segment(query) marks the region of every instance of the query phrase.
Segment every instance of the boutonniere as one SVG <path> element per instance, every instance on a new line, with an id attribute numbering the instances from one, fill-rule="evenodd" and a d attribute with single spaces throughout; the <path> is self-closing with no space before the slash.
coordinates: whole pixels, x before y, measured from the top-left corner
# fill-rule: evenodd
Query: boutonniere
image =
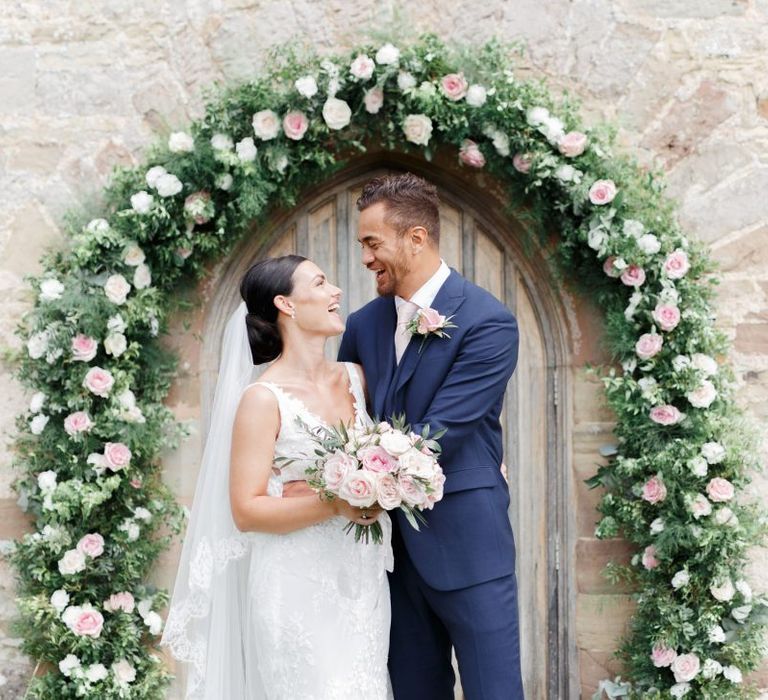
<path id="1" fill-rule="evenodd" d="M 430 337 L 434 336 L 440 338 L 451 338 L 445 329 L 457 328 L 456 324 L 451 322 L 453 316 L 447 317 L 432 308 L 424 308 L 419 310 L 410 322 L 406 326 L 407 330 L 414 336 L 420 336 L 422 339 L 419 349 L 420 353 L 424 345 Z"/>

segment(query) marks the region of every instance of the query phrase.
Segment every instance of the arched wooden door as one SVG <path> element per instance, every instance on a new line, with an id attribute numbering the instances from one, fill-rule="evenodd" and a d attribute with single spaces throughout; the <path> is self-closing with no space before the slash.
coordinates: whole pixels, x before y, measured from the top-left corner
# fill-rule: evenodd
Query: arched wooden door
<path id="1" fill-rule="evenodd" d="M 569 640 L 568 625 L 571 595 L 561 556 L 567 500 L 562 426 L 558 413 L 558 344 L 535 282 L 536 275 L 511 224 L 483 211 L 484 203 L 456 187 L 440 187 L 440 180 L 427 173 L 439 185 L 441 200 L 441 255 L 449 265 L 505 302 L 518 318 L 521 341 L 518 367 L 508 387 L 503 416 L 506 462 L 508 466 L 511 501 L 510 516 L 516 539 L 522 659 L 526 696 L 530 700 L 573 697 L 573 640 Z M 380 168 L 337 179 L 335 184 L 275 221 L 270 231 L 243 245 L 232 257 L 217 286 L 221 291 L 208 314 L 215 322 L 206 326 L 205 338 L 220 338 L 216 328 L 236 305 L 239 279 L 248 266 L 261 257 L 297 253 L 314 260 L 344 292 L 342 305 L 344 316 L 375 297 L 374 276 L 361 265 L 357 231 L 358 213 L 355 204 L 364 183 L 373 176 L 390 171 Z M 203 422 L 215 383 L 218 348 L 211 347 L 202 354 Z M 329 343 L 328 355 L 335 358 L 339 339 Z"/>

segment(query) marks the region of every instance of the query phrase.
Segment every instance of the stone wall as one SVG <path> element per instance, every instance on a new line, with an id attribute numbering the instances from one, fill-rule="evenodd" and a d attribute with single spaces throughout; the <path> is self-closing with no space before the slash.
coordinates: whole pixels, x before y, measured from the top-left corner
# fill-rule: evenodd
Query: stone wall
<path id="1" fill-rule="evenodd" d="M 588 122 L 610 119 L 620 124 L 620 141 L 644 162 L 660 164 L 668 174 L 671 194 L 679 200 L 681 221 L 691 234 L 709 243 L 723 270 L 718 323 L 734 340 L 731 360 L 736 370 L 740 402 L 751 416 L 764 424 L 768 411 L 768 218 L 765 207 L 768 172 L 768 1 L 754 0 L 504 0 L 403 3 L 300 0 L 175 0 L 156 2 L 12 0 L 4 4 L 0 42 L 0 343 L 14 346 L 13 329 L 32 298 L 23 281 L 46 247 L 60 245 L 62 216 L 72 208 L 98 212 L 100 190 L 115 165 L 133 163 L 154 138 L 200 114 L 204 90 L 215 80 L 234 81 L 258 73 L 267 48 L 298 37 L 324 51 L 349 46 L 365 35 L 390 25 L 394 17 L 411 32 L 430 30 L 449 40 L 478 42 L 493 36 L 522 40 L 529 53 L 524 73 L 539 75 L 581 97 Z M 611 640 L 619 634 L 628 611 L 626 599 L 598 576 L 599 562 L 614 554 L 620 545 L 592 541 L 594 494 L 579 491 L 577 552 L 590 552 L 578 574 L 577 620 L 582 680 L 585 694 L 606 674 Z M 15 537 L 27 527 L 11 492 L 11 457 L 7 447 L 15 415 L 27 402 L 5 367 L 0 367 L 0 432 L 0 540 Z M 601 413 L 598 387 L 577 375 L 575 386 L 580 407 L 574 416 L 574 470 L 577 481 L 590 473 L 609 418 Z M 13 573 L 0 561 L 0 697 L 17 697 L 31 669 L 7 629 L 13 610 Z M 758 589 L 768 577 L 768 555 L 755 552 L 752 579 Z M 756 479 L 756 493 L 768 494 L 768 481 Z"/>

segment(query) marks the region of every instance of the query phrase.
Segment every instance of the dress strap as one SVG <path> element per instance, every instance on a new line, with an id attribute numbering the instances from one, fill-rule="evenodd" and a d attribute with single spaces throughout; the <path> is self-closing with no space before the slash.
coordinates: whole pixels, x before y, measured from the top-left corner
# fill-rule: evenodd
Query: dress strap
<path id="1" fill-rule="evenodd" d="M 350 385 L 350 393 L 352 394 L 355 407 L 356 418 L 358 418 L 366 412 L 366 403 L 360 370 L 354 363 L 348 362 L 344 362 L 349 377 Z"/>

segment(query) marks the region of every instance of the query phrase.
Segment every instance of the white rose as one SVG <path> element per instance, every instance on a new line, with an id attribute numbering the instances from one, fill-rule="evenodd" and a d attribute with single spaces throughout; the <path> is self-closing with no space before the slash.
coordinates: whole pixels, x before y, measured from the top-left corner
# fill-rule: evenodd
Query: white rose
<path id="1" fill-rule="evenodd" d="M 396 457 L 401 455 L 411 449 L 411 443 L 409 437 L 400 432 L 393 431 L 389 431 L 381 435 L 379 445 L 391 455 Z"/>
<path id="2" fill-rule="evenodd" d="M 711 659 L 706 659 L 702 667 L 701 675 L 705 679 L 710 680 L 714 678 L 722 672 L 722 665 L 718 661 Z"/>
<path id="3" fill-rule="evenodd" d="M 143 507 L 137 507 L 134 511 L 134 517 L 143 520 L 147 522 L 151 520 L 152 515 L 150 511 Z"/>
<path id="4" fill-rule="evenodd" d="M 701 453 L 704 458 L 710 464 L 715 464 L 719 463 L 724 459 L 726 452 L 724 447 L 719 442 L 706 442 L 701 449 Z"/>
<path id="5" fill-rule="evenodd" d="M 685 682 L 681 682 L 673 685 L 670 689 L 670 694 L 675 698 L 682 698 L 689 692 L 691 687 L 689 683 Z"/>
<path id="6" fill-rule="evenodd" d="M 423 114 L 410 114 L 403 120 L 403 129 L 405 136 L 408 141 L 418 145 L 427 145 L 431 137 L 433 127 L 431 119 L 427 116 Z"/>
<path id="7" fill-rule="evenodd" d="M 63 676 L 70 677 L 74 670 L 80 668 L 81 664 L 79 658 L 73 654 L 68 654 L 65 658 L 60 661 L 58 665 Z"/>
<path id="8" fill-rule="evenodd" d="M 365 81 L 369 80 L 373 75 L 375 68 L 375 63 L 371 58 L 363 54 L 359 54 L 353 61 L 350 66 L 350 73 L 357 79 Z"/>
<path id="9" fill-rule="evenodd" d="M 697 369 L 703 372 L 706 377 L 711 376 L 717 373 L 718 369 L 718 365 L 716 360 L 710 356 L 700 353 L 694 353 L 691 357 L 691 364 Z"/>
<path id="10" fill-rule="evenodd" d="M 434 462 L 432 458 L 415 449 L 410 449 L 399 457 L 399 461 L 402 468 L 407 474 L 428 479 L 432 478 L 435 470 Z"/>
<path id="11" fill-rule="evenodd" d="M 107 220 L 102 218 L 97 218 L 92 220 L 86 225 L 85 230 L 90 233 L 97 234 L 101 234 L 107 232 L 110 228 Z"/>
<path id="12" fill-rule="evenodd" d="M 129 388 L 121 393 L 117 396 L 117 400 L 121 408 L 125 410 L 129 410 L 136 407 L 136 400 L 134 394 Z"/>
<path id="13" fill-rule="evenodd" d="M 145 261 L 145 255 L 141 248 L 136 243 L 129 243 L 123 251 L 122 258 L 123 262 L 128 266 L 134 267 L 137 266 Z"/>
<path id="14" fill-rule="evenodd" d="M 529 125 L 534 126 L 538 126 L 550 117 L 549 110 L 543 107 L 533 107 L 526 112 L 526 118 Z"/>
<path id="15" fill-rule="evenodd" d="M 437 92 L 437 88 L 434 83 L 428 81 L 424 81 L 419 85 L 418 90 L 424 98 L 428 98 L 433 97 Z"/>
<path id="16" fill-rule="evenodd" d="M 737 590 L 743 597 L 746 603 L 752 600 L 753 593 L 751 588 L 747 581 L 741 579 L 735 582 L 735 586 Z"/>
<path id="17" fill-rule="evenodd" d="M 330 129 L 337 130 L 344 128 L 349 124 L 351 117 L 351 110 L 348 104 L 344 101 L 333 97 L 329 97 L 324 104 L 322 112 L 324 120 Z"/>
<path id="18" fill-rule="evenodd" d="M 273 139 L 279 134 L 280 128 L 280 121 L 278 116 L 273 110 L 262 110 L 253 115 L 252 124 L 255 136 L 262 140 L 269 140 Z"/>
<path id="19" fill-rule="evenodd" d="M 671 583 L 672 587 L 677 590 L 689 584 L 690 578 L 689 573 L 685 570 L 680 570 L 674 574 Z"/>
<path id="20" fill-rule="evenodd" d="M 623 224 L 623 231 L 624 235 L 639 239 L 643 235 L 645 228 L 641 221 L 630 219 L 626 219 Z"/>
<path id="21" fill-rule="evenodd" d="M 566 183 L 570 182 L 577 183 L 581 180 L 583 173 L 569 164 L 563 164 L 556 169 L 554 176 L 562 182 Z"/>
<path id="22" fill-rule="evenodd" d="M 484 105 L 487 99 L 487 89 L 481 85 L 474 84 L 469 86 L 465 99 L 468 104 L 473 107 L 480 107 Z"/>
<path id="23" fill-rule="evenodd" d="M 136 670 L 126 659 L 120 659 L 120 660 L 112 664 L 112 669 L 116 679 L 121 684 L 126 685 L 135 681 L 136 677 Z"/>
<path id="24" fill-rule="evenodd" d="M 147 616 L 151 610 L 153 602 L 153 598 L 146 598 L 141 600 L 136 604 L 136 608 L 140 616 L 143 618 Z"/>
<path id="25" fill-rule="evenodd" d="M 734 596 L 736 591 L 732 582 L 728 577 L 725 580 L 719 583 L 719 585 L 713 585 L 710 587 L 710 591 L 713 597 L 719 601 L 724 602 L 730 601 Z"/>
<path id="26" fill-rule="evenodd" d="M 379 87 L 374 87 L 367 91 L 364 96 L 364 103 L 366 111 L 371 114 L 377 114 L 382 108 L 384 100 L 384 95 L 383 90 Z"/>
<path id="27" fill-rule="evenodd" d="M 85 555 L 76 549 L 70 549 L 65 552 L 63 556 L 58 562 L 58 569 L 62 575 L 72 575 L 84 570 L 86 565 Z"/>
<path id="28" fill-rule="evenodd" d="M 741 683 L 743 679 L 741 670 L 735 666 L 731 665 L 723 668 L 722 673 L 725 678 L 735 684 Z"/>
<path id="29" fill-rule="evenodd" d="M 400 57 L 400 50 L 390 43 L 386 43 L 379 49 L 375 55 L 375 60 L 378 65 L 389 65 L 397 63 Z"/>
<path id="30" fill-rule="evenodd" d="M 168 141 L 168 147 L 170 151 L 175 153 L 190 152 L 194 150 L 194 140 L 192 136 L 183 132 L 172 132 Z"/>
<path id="31" fill-rule="evenodd" d="M 710 501 L 702 494 L 697 494 L 694 500 L 689 505 L 689 509 L 695 519 L 707 516 L 712 512 L 712 507 Z"/>
<path id="32" fill-rule="evenodd" d="M 397 81 L 398 87 L 402 92 L 406 92 L 412 89 L 416 86 L 416 79 L 411 73 L 404 71 L 400 71 L 398 75 Z"/>
<path id="33" fill-rule="evenodd" d="M 664 520 L 660 517 L 655 519 L 651 522 L 650 526 L 650 530 L 651 534 L 658 534 L 664 531 L 665 525 Z"/>
<path id="34" fill-rule="evenodd" d="M 120 274 L 116 274 L 110 276 L 104 286 L 105 294 L 110 301 L 115 304 L 120 305 L 124 304 L 131 289 L 130 285 L 124 277 Z"/>
<path id="35" fill-rule="evenodd" d="M 233 176 L 229 173 L 223 173 L 217 177 L 215 183 L 216 187 L 224 191 L 228 191 L 231 187 L 233 183 Z"/>
<path id="36" fill-rule="evenodd" d="M 678 355 L 673 358 L 672 363 L 673 368 L 676 372 L 680 372 L 690 366 L 691 362 L 687 356 L 683 355 Z"/>
<path id="37" fill-rule="evenodd" d="M 136 193 L 130 197 L 130 202 L 133 210 L 140 214 L 147 214 L 151 209 L 154 201 L 154 197 L 143 190 Z"/>
<path id="38" fill-rule="evenodd" d="M 47 330 L 31 335 L 27 342 L 27 348 L 30 359 L 38 359 L 45 355 L 48 350 L 50 335 Z"/>
<path id="39" fill-rule="evenodd" d="M 588 236 L 588 246 L 594 250 L 599 251 L 601 250 L 607 241 L 608 237 L 602 228 L 595 228 L 590 230 Z"/>
<path id="40" fill-rule="evenodd" d="M 679 293 L 675 287 L 667 284 L 659 294 L 659 303 L 675 306 L 679 305 L 680 297 Z"/>
<path id="41" fill-rule="evenodd" d="M 492 140 L 494 147 L 499 155 L 505 157 L 510 154 L 509 137 L 503 132 L 492 125 L 488 125 L 482 130 L 485 136 Z"/>
<path id="42" fill-rule="evenodd" d="M 716 511 L 714 517 L 716 524 L 721 525 L 728 525 L 733 527 L 738 525 L 738 519 L 729 507 L 725 506 Z"/>
<path id="43" fill-rule="evenodd" d="M 221 133 L 216 133 L 211 137 L 210 142 L 213 149 L 219 151 L 231 151 L 234 146 L 233 140 L 229 135 Z"/>
<path id="44" fill-rule="evenodd" d="M 162 166 L 155 166 L 150 168 L 145 175 L 145 180 L 148 186 L 154 189 L 157 187 L 157 182 L 159 178 L 167 174 L 167 170 Z"/>
<path id="45" fill-rule="evenodd" d="M 714 401 L 717 397 L 718 393 L 714 385 L 708 380 L 703 380 L 700 386 L 691 391 L 687 392 L 686 396 L 691 405 L 697 408 L 708 408 Z"/>
<path id="46" fill-rule="evenodd" d="M 123 354 L 127 347 L 127 343 L 126 336 L 121 333 L 112 333 L 104 341 L 105 351 L 114 357 L 118 357 Z"/>
<path id="47" fill-rule="evenodd" d="M 708 636 L 708 640 L 712 643 L 722 643 L 726 641 L 725 633 L 723 629 L 720 625 L 716 625 L 709 629 Z"/>
<path id="48" fill-rule="evenodd" d="M 46 394 L 42 392 L 36 392 L 32 397 L 30 403 L 29 410 L 33 413 L 37 413 L 41 411 L 45 402 L 46 398 Z"/>
<path id="49" fill-rule="evenodd" d="M 60 299 L 65 289 L 64 285 L 56 279 L 47 279 L 40 283 L 40 292 L 39 297 L 40 301 L 52 301 Z"/>
<path id="50" fill-rule="evenodd" d="M 313 97 L 318 91 L 317 83 L 314 77 L 310 75 L 306 75 L 295 80 L 294 85 L 299 94 L 307 98 Z"/>
<path id="51" fill-rule="evenodd" d="M 550 143 L 555 144 L 565 135 L 564 123 L 559 119 L 555 117 L 549 117 L 539 126 L 539 130 L 547 139 Z"/>
<path id="52" fill-rule="evenodd" d="M 656 391 L 658 384 L 655 378 L 648 376 L 638 379 L 638 385 L 641 390 L 642 397 L 646 399 L 651 399 Z"/>
<path id="53" fill-rule="evenodd" d="M 126 324 L 122 316 L 118 313 L 108 319 L 107 325 L 107 329 L 112 332 L 119 333 L 124 333 L 126 329 Z"/>
<path id="54" fill-rule="evenodd" d="M 705 477 L 708 472 L 708 465 L 706 461 L 703 457 L 695 457 L 688 462 L 688 466 L 691 472 L 696 476 L 701 477 Z"/>
<path id="55" fill-rule="evenodd" d="M 156 184 L 156 188 L 159 195 L 165 198 L 173 196 L 179 193 L 183 188 L 181 181 L 174 175 L 170 173 L 167 173 L 159 177 Z"/>
<path id="56" fill-rule="evenodd" d="M 96 683 L 107 678 L 108 676 L 108 672 L 106 668 L 103 664 L 97 663 L 98 664 L 93 664 L 88 667 L 85 674 L 88 680 L 92 683 Z"/>
<path id="57" fill-rule="evenodd" d="M 748 604 L 738 607 L 731 609 L 731 615 L 733 619 L 740 623 L 744 623 L 750 614 L 752 610 L 752 606 Z"/>
<path id="58" fill-rule="evenodd" d="M 30 426 L 30 430 L 33 435 L 40 435 L 43 431 L 49 421 L 49 417 L 42 414 L 38 414 L 32 418 L 29 424 Z"/>
<path id="59" fill-rule="evenodd" d="M 256 158 L 258 150 L 252 137 L 246 137 L 237 143 L 236 147 L 236 152 L 241 162 L 253 162 Z"/>
<path id="60" fill-rule="evenodd" d="M 50 602 L 53 607 L 60 615 L 69 603 L 70 598 L 67 592 L 63 589 L 58 589 L 50 596 Z"/>
<path id="61" fill-rule="evenodd" d="M 657 237 L 652 234 L 644 234 L 637 241 L 638 246 L 643 253 L 650 255 L 658 253 L 661 247 L 661 245 Z"/>
<path id="62" fill-rule="evenodd" d="M 136 267 L 134 274 L 133 281 L 134 286 L 138 289 L 144 289 L 150 286 L 151 282 L 151 273 L 149 267 L 145 264 L 142 263 Z"/>
<path id="63" fill-rule="evenodd" d="M 158 613 L 151 610 L 143 619 L 144 623 L 149 629 L 150 634 L 157 635 L 161 632 L 163 624 L 162 619 Z"/>
<path id="64" fill-rule="evenodd" d="M 38 474 L 37 479 L 38 485 L 41 491 L 51 491 L 55 489 L 57 485 L 57 475 L 55 471 L 47 470 Z"/>
<path id="65" fill-rule="evenodd" d="M 136 541 L 140 534 L 140 529 L 137 523 L 130 519 L 125 519 L 118 528 L 121 531 L 125 532 L 127 537 L 129 541 Z"/>

